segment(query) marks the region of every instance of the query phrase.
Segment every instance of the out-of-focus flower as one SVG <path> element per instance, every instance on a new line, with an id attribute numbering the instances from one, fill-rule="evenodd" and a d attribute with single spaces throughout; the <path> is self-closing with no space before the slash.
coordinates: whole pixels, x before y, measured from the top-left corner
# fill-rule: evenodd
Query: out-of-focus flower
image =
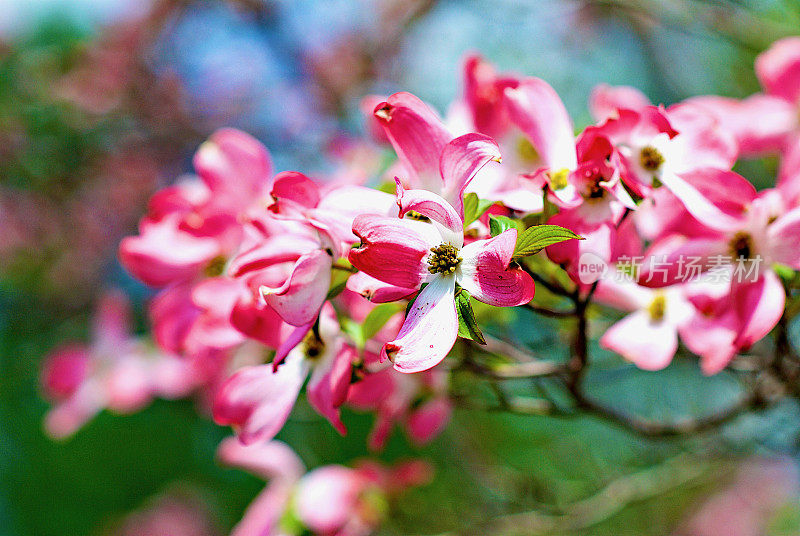
<path id="1" fill-rule="evenodd" d="M 114 536 L 216 536 L 221 534 L 217 529 L 208 509 L 199 496 L 195 496 L 186 491 L 179 490 L 166 493 L 154 499 L 142 509 L 127 516 L 122 523 L 121 527 L 113 532 Z"/>
<path id="2" fill-rule="evenodd" d="M 414 461 L 399 464 L 391 468 L 368 462 L 352 468 L 337 465 L 323 466 L 306 473 L 302 463 L 287 445 L 276 441 L 246 446 L 229 437 L 220 446 L 218 455 L 223 464 L 241 468 L 269 481 L 268 485 L 251 504 L 231 536 L 277 535 L 298 536 L 305 534 L 319 535 L 365 536 L 377 529 L 386 516 L 391 501 L 408 488 L 424 484 L 431 478 L 430 469 L 424 462 Z"/>
<path id="3" fill-rule="evenodd" d="M 177 398 L 187 396 L 197 387 L 196 374 L 190 362 L 158 351 L 130 335 L 128 323 L 129 308 L 127 298 L 119 293 L 109 293 L 103 297 L 97 309 L 91 345 L 87 346 L 73 344 L 55 351 L 45 359 L 42 374 L 42 386 L 45 393 L 55 404 L 45 419 L 45 428 L 50 435 L 59 438 L 71 435 L 104 408 L 121 413 L 130 413 L 145 407 L 154 397 Z"/>
<path id="4" fill-rule="evenodd" d="M 674 536 L 759 536 L 767 533 L 773 519 L 782 507 L 795 506 L 800 496 L 800 479 L 795 462 L 789 459 L 752 459 L 744 462 L 738 472 L 733 483 L 700 505 L 697 511 L 674 532 Z"/>

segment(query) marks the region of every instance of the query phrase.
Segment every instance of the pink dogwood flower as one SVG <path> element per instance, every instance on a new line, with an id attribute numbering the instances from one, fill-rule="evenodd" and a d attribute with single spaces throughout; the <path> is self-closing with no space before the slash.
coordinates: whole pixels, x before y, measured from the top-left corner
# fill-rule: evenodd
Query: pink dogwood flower
<path id="1" fill-rule="evenodd" d="M 361 245 L 350 251 L 349 258 L 353 266 L 373 277 L 391 285 L 406 289 L 418 289 L 425 285 L 416 298 L 396 339 L 385 344 L 380 355 L 391 359 L 396 369 L 402 372 L 417 372 L 431 368 L 440 362 L 453 346 L 458 333 L 458 322 L 454 300 L 456 286 L 463 288 L 480 301 L 496 306 L 515 306 L 529 302 L 534 296 L 534 282 L 527 273 L 510 265 L 516 242 L 516 230 L 510 229 L 491 239 L 479 240 L 464 246 L 463 219 L 457 210 L 440 196 L 424 190 L 405 190 L 398 179 L 397 184 L 397 201 L 400 208 L 399 218 L 363 215 L 354 220 L 353 231 L 361 240 Z M 402 218 L 408 213 L 418 214 L 430 221 Z"/>
<path id="2" fill-rule="evenodd" d="M 395 424 L 401 424 L 410 439 L 416 444 L 426 444 L 441 433 L 449 421 L 452 411 L 452 405 L 447 392 L 447 373 L 435 369 L 412 375 L 400 373 L 393 368 L 385 368 L 376 372 L 367 374 L 362 380 L 352 385 L 346 403 L 355 409 L 376 412 L 376 421 L 368 439 L 370 450 L 382 450 Z M 372 364 L 367 360 L 368 367 Z"/>
<path id="3" fill-rule="evenodd" d="M 373 114 L 383 127 L 400 160 L 404 173 L 404 186 L 423 189 L 438 194 L 453 206 L 460 214 L 463 210 L 462 203 L 465 190 L 478 171 L 491 161 L 500 161 L 500 153 L 496 142 L 486 135 L 475 133 L 454 137 L 435 112 L 413 94 L 400 92 L 395 94 L 376 106 Z"/>
<path id="4" fill-rule="evenodd" d="M 609 278 L 599 281 L 595 295 L 598 301 L 631 313 L 608 329 L 600 339 L 600 346 L 618 353 L 641 368 L 647 370 L 659 370 L 664 368 L 671 362 L 678 348 L 678 335 L 683 336 L 683 330 L 687 324 L 693 322 L 696 311 L 685 296 L 682 286 L 676 285 L 662 289 L 652 289 L 638 285 L 632 278 L 613 279 Z"/>
<path id="5" fill-rule="evenodd" d="M 247 509 L 243 518 L 234 529 L 232 536 L 300 536 L 306 534 L 321 536 L 366 536 L 374 532 L 385 518 L 391 500 L 406 489 L 427 483 L 431 477 L 431 469 L 426 463 L 413 460 L 388 467 L 368 462 L 360 463 L 352 468 L 339 465 L 325 465 L 306 473 L 302 463 L 288 446 L 278 441 L 245 446 L 231 437 L 222 442 L 218 450 L 218 456 L 225 465 L 241 468 L 270 482 Z"/>
<path id="6" fill-rule="evenodd" d="M 284 425 L 290 414 L 306 378 L 311 375 L 307 390 L 309 402 L 322 415 L 329 420 L 340 433 L 344 434 L 346 430 L 339 416 L 339 408 L 346 400 L 351 378 L 351 364 L 356 355 L 355 349 L 340 336 L 339 325 L 332 307 L 328 305 L 320 314 L 318 331 L 313 330 L 311 324 L 296 328 L 279 349 L 272 363 L 241 368 L 225 381 L 216 396 L 213 407 L 214 420 L 219 424 L 232 426 L 243 443 L 248 444 L 272 439 Z"/>
<path id="7" fill-rule="evenodd" d="M 44 362 L 41 380 L 44 392 L 55 404 L 45 418 L 45 428 L 51 436 L 59 438 L 70 436 L 99 412 L 106 408 L 117 413 L 132 413 L 144 407 L 155 397 L 180 398 L 189 395 L 199 384 L 192 363 L 160 352 L 150 347 L 143 341 L 132 337 L 129 332 L 129 303 L 122 293 L 112 292 L 105 295 L 97 307 L 91 344 L 87 346 L 74 344 L 55 351 Z"/>
<path id="8" fill-rule="evenodd" d="M 772 152 L 785 152 L 800 143 L 800 116 L 797 111 L 800 106 L 800 37 L 794 36 L 775 41 L 769 49 L 758 56 L 755 63 L 755 71 L 763 89 L 763 93 L 757 93 L 741 100 L 726 97 L 714 96 L 695 97 L 688 100 L 705 108 L 716 116 L 722 127 L 736 135 L 743 156 L 758 156 Z"/>

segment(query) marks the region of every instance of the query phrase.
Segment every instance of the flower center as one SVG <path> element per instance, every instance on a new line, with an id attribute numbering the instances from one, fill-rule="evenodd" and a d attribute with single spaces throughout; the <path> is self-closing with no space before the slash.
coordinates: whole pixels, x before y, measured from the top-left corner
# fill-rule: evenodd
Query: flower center
<path id="1" fill-rule="evenodd" d="M 207 277 L 216 277 L 221 276 L 224 272 L 227 261 L 225 257 L 220 255 L 213 258 L 204 269 L 204 275 Z"/>
<path id="2" fill-rule="evenodd" d="M 303 341 L 303 348 L 306 358 L 313 361 L 320 357 L 324 350 L 325 346 L 324 342 L 311 330 Z"/>
<path id="3" fill-rule="evenodd" d="M 601 184 L 605 179 L 601 169 L 597 166 L 585 170 L 584 175 L 587 181 L 584 197 L 591 199 L 600 199 L 604 197 L 606 191 Z"/>
<path id="4" fill-rule="evenodd" d="M 745 259 L 752 259 L 754 251 L 752 236 L 749 233 L 742 231 L 735 234 L 729 243 L 729 251 L 734 260 L 742 258 Z"/>
<path id="5" fill-rule="evenodd" d="M 459 251 L 456 247 L 450 244 L 443 243 L 430 249 L 432 253 L 428 260 L 429 265 L 428 270 L 431 274 L 443 273 L 444 274 L 450 274 L 454 273 L 458 265 L 463 259 L 458 255 Z"/>
<path id="6" fill-rule="evenodd" d="M 421 221 L 430 221 L 430 219 L 426 216 L 416 211 L 412 210 L 406 212 L 405 216 L 410 219 Z"/>
<path id="7" fill-rule="evenodd" d="M 557 171 L 553 171 L 549 172 L 549 182 L 551 189 L 555 190 L 559 190 L 565 188 L 568 184 L 569 169 L 563 168 Z"/>
<path id="8" fill-rule="evenodd" d="M 663 320 L 666 312 L 666 299 L 662 294 L 657 294 L 650 304 L 647 309 L 650 316 L 651 322 L 659 322 Z"/>
<path id="9" fill-rule="evenodd" d="M 640 164 L 645 170 L 652 171 L 656 171 L 664 164 L 664 156 L 654 147 L 649 145 L 642 148 L 640 154 Z"/>
<path id="10" fill-rule="evenodd" d="M 517 153 L 520 159 L 523 162 L 527 164 L 532 164 L 538 162 L 540 158 L 538 153 L 534 147 L 528 139 L 524 137 L 520 137 L 517 143 Z"/>

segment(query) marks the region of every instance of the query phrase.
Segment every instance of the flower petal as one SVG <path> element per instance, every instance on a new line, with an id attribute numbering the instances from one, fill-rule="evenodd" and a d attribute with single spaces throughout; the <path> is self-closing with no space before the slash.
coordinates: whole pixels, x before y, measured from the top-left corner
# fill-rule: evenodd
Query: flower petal
<path id="1" fill-rule="evenodd" d="M 755 190 L 744 178 L 733 172 L 723 172 L 719 170 L 705 169 L 679 175 L 670 173 L 662 174 L 661 181 L 684 205 L 689 213 L 710 228 L 722 231 L 734 230 L 742 225 L 742 214 L 732 214 L 728 211 L 733 203 L 729 203 L 727 199 L 709 199 L 711 190 L 721 194 L 727 191 L 736 192 L 752 192 L 754 198 Z"/>
<path id="2" fill-rule="evenodd" d="M 288 445 L 279 441 L 264 442 L 248 446 L 243 444 L 235 438 L 229 436 L 221 442 L 217 450 L 217 457 L 224 465 L 242 469 L 265 480 L 271 480 L 277 478 L 294 481 L 302 475 L 305 469 L 301 460 Z"/>
<path id="3" fill-rule="evenodd" d="M 360 215 L 354 220 L 353 231 L 361 240 L 361 246 L 350 250 L 349 259 L 353 266 L 367 274 L 386 283 L 405 288 L 418 288 L 429 276 L 425 260 L 431 247 L 441 244 L 441 233 L 430 223 L 373 215 Z"/>
<path id="4" fill-rule="evenodd" d="M 735 301 L 735 307 L 741 323 L 741 327 L 734 344 L 745 349 L 766 336 L 778 322 L 784 310 L 786 296 L 784 289 L 777 275 L 771 270 L 767 268 L 755 282 L 739 282 L 734 280 L 731 290 Z"/>
<path id="5" fill-rule="evenodd" d="M 235 428 L 242 443 L 249 444 L 272 439 L 282 428 L 289 416 L 308 372 L 308 365 L 302 353 L 297 352 L 290 355 L 279 368 L 277 372 L 273 372 L 271 365 L 261 365 L 242 368 L 225 381 L 216 396 L 213 406 L 214 420 L 221 425 L 230 425 Z"/>
<path id="6" fill-rule="evenodd" d="M 399 287 L 385 283 L 363 272 L 359 272 L 350 276 L 347 281 L 346 288 L 360 295 L 373 303 L 384 303 L 396 301 L 406 298 L 417 291 L 415 289 Z"/>
<path id="7" fill-rule="evenodd" d="M 313 208 L 317 206 L 320 200 L 320 195 L 319 186 L 313 181 L 302 173 L 291 171 L 280 173 L 274 177 L 271 193 L 272 196 L 279 205 L 282 200 L 288 200 L 302 207 L 309 208 Z"/>
<path id="8" fill-rule="evenodd" d="M 800 249 L 797 244 L 800 244 L 800 206 L 790 211 L 782 216 L 768 227 L 769 253 L 772 261 L 781 263 L 791 267 L 796 270 L 800 270 Z"/>
<path id="9" fill-rule="evenodd" d="M 168 217 L 158 221 L 144 220 L 141 225 L 139 235 L 126 237 L 120 242 L 119 255 L 120 261 L 127 270 L 146 284 L 155 287 L 162 287 L 174 282 L 179 282 L 193 277 L 216 256 L 220 254 L 220 244 L 212 238 L 194 236 L 179 229 L 179 221 L 172 217 Z"/>
<path id="10" fill-rule="evenodd" d="M 432 368 L 443 360 L 454 344 L 458 333 L 458 323 L 454 298 L 455 279 L 451 276 L 437 276 L 417 296 L 396 339 L 387 343 L 382 350 L 382 357 L 389 357 L 398 371 L 406 373 L 418 372 Z"/>
<path id="11" fill-rule="evenodd" d="M 787 37 L 773 43 L 771 47 L 757 58 L 755 65 L 756 74 L 768 94 L 774 95 L 793 103 L 800 101 L 800 37 Z"/>
<path id="12" fill-rule="evenodd" d="M 444 182 L 444 196 L 455 208 L 458 214 L 463 214 L 463 193 L 468 184 L 485 165 L 492 161 L 500 162 L 501 158 L 499 147 L 496 141 L 486 135 L 474 133 L 469 133 L 454 139 L 447 144 L 441 154 L 439 167 L 441 176 Z"/>
<path id="13" fill-rule="evenodd" d="M 593 118 L 597 121 L 602 121 L 609 118 L 617 116 L 619 109 L 628 109 L 637 111 L 643 109 L 651 104 L 648 98 L 639 90 L 633 87 L 627 86 L 611 86 L 607 84 L 599 84 L 592 89 L 589 100 L 589 108 Z"/>
<path id="14" fill-rule="evenodd" d="M 607 330 L 600 340 L 600 346 L 618 353 L 644 370 L 659 370 L 665 368 L 673 358 L 678 346 L 677 328 L 665 321 L 655 322 L 651 320 L 647 311 L 641 310 L 630 314 Z"/>
<path id="15" fill-rule="evenodd" d="M 417 97 L 409 93 L 402 92 L 394 94 L 375 108 L 374 115 L 383 127 L 406 170 L 421 187 L 434 191 L 441 191 L 442 181 L 439 169 L 439 163 L 442 152 L 447 144 L 453 137 L 436 113 Z"/>
<path id="16" fill-rule="evenodd" d="M 517 233 L 516 229 L 509 229 L 494 238 L 472 242 L 461 250 L 462 261 L 459 266 L 460 270 L 459 284 L 479 301 L 496 306 L 516 306 L 529 302 L 534 297 L 535 285 L 530 275 L 518 268 L 508 268 L 516 245 Z"/>
<path id="17" fill-rule="evenodd" d="M 314 320 L 318 314 L 324 302 L 330 287 L 330 273 L 333 259 L 326 251 L 319 249 L 301 256 L 296 262 L 290 275 L 280 287 L 274 288 L 262 285 L 259 290 L 266 303 L 275 309 L 282 318 L 290 324 L 300 326 Z"/>
<path id="18" fill-rule="evenodd" d="M 197 173 L 213 193 L 212 204 L 236 209 L 245 207 L 251 204 L 254 198 L 264 194 L 272 174 L 272 165 L 269 153 L 261 143 L 251 136 L 238 130 L 228 128 L 216 131 L 198 150 L 194 158 L 194 166 Z"/>
<path id="19" fill-rule="evenodd" d="M 463 221 L 459 212 L 446 200 L 440 196 L 429 191 L 417 189 L 406 190 L 399 179 L 396 179 L 397 203 L 400 209 L 399 214 L 401 218 L 411 211 L 416 212 L 425 216 L 435 223 L 443 227 L 442 234 L 443 240 L 459 248 L 463 243 Z"/>
<path id="20" fill-rule="evenodd" d="M 350 346 L 343 345 L 340 351 L 336 352 L 328 362 L 318 364 L 312 374 L 307 387 L 307 395 L 309 403 L 323 416 L 328 419 L 337 431 L 342 435 L 346 434 L 346 429 L 340 418 L 339 408 L 346 400 L 352 373 L 351 363 L 358 358 L 357 352 Z"/>
<path id="21" fill-rule="evenodd" d="M 515 88 L 507 88 L 504 94 L 511 121 L 521 129 L 542 157 L 548 168 L 554 171 L 564 169 L 573 170 L 577 165 L 577 160 L 572 122 L 560 98 L 550 85 L 538 78 L 526 78 Z"/>

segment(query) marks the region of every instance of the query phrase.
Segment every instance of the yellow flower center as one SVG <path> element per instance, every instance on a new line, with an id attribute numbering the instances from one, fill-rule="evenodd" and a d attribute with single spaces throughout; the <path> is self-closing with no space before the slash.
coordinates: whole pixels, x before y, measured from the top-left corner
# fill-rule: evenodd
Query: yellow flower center
<path id="1" fill-rule="evenodd" d="M 648 307 L 648 311 L 650 318 L 652 322 L 659 322 L 663 320 L 665 316 L 666 312 L 666 298 L 661 294 L 657 294 L 654 298 Z"/>
<path id="2" fill-rule="evenodd" d="M 428 260 L 429 265 L 428 270 L 431 274 L 443 273 L 444 274 L 450 274 L 454 273 L 458 265 L 463 259 L 458 255 L 459 250 L 451 244 L 442 243 L 440 245 L 430 249 L 432 253 Z"/>
<path id="3" fill-rule="evenodd" d="M 640 150 L 640 164 L 645 170 L 652 171 L 657 171 L 663 164 L 665 159 L 661 153 L 653 146 L 646 146 Z"/>

